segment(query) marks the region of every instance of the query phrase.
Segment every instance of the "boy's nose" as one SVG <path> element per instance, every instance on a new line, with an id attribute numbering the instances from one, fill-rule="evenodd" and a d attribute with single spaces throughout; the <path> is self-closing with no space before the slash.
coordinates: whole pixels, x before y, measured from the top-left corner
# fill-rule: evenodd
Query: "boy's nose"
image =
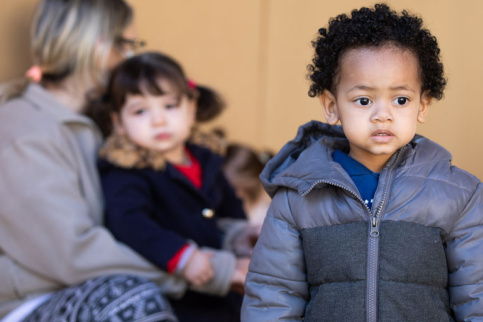
<path id="1" fill-rule="evenodd" d="M 392 121 L 393 117 L 391 108 L 390 104 L 384 103 L 374 104 L 374 111 L 371 118 L 373 122 L 381 122 Z"/>

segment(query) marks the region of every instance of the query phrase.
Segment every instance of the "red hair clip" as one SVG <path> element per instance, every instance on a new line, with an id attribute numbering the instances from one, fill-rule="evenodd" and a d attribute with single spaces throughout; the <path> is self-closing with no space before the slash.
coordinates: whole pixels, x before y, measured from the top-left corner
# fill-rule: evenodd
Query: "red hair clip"
<path id="1" fill-rule="evenodd" d="M 196 84 L 193 80 L 189 79 L 188 80 L 188 85 L 189 89 L 193 90 L 196 89 Z"/>

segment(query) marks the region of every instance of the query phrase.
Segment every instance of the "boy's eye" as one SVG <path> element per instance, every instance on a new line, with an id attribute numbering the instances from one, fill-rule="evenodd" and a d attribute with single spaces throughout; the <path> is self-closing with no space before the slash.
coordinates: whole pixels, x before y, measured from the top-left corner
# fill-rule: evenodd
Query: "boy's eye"
<path id="1" fill-rule="evenodd" d="M 355 101 L 358 105 L 365 106 L 369 105 L 371 102 L 372 101 L 368 98 L 366 97 L 362 97 L 355 100 Z"/>
<path id="2" fill-rule="evenodd" d="M 393 102 L 397 105 L 402 106 L 406 105 L 408 103 L 409 99 L 406 97 L 397 97 Z"/>

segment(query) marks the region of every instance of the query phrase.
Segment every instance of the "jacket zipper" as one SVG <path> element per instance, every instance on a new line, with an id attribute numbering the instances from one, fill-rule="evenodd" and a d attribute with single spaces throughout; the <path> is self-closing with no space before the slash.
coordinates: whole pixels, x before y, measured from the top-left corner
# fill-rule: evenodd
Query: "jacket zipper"
<path id="1" fill-rule="evenodd" d="M 378 261 L 380 225 L 381 214 L 385 204 L 387 194 L 387 190 L 392 179 L 393 171 L 403 148 L 397 151 L 396 155 L 389 167 L 387 172 L 382 199 L 374 216 L 372 212 L 364 202 L 360 196 L 352 190 L 342 185 L 326 180 L 318 180 L 311 185 L 307 190 L 300 194 L 303 197 L 312 191 L 318 184 L 323 183 L 332 185 L 338 187 L 347 191 L 351 194 L 363 204 L 369 217 L 369 222 L 370 228 L 368 244 L 367 276 L 366 301 L 366 317 L 368 322 L 377 321 L 377 289 L 378 283 L 377 279 L 378 271 Z"/>
<path id="2" fill-rule="evenodd" d="M 397 161 L 402 150 L 400 149 L 391 163 L 388 168 L 386 178 L 384 184 L 382 197 L 377 210 L 373 216 L 371 211 L 370 228 L 368 239 L 367 279 L 366 298 L 366 314 L 367 322 L 377 322 L 377 315 L 378 307 L 377 309 L 378 275 L 379 245 L 380 225 L 381 218 L 386 206 L 387 192 L 390 187 L 394 172 L 394 169 L 397 164 Z"/>

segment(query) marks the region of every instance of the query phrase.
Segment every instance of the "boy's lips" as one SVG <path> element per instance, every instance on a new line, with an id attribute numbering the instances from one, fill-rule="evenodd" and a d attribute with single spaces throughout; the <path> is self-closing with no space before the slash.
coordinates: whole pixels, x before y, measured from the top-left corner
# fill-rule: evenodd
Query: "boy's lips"
<path id="1" fill-rule="evenodd" d="M 394 136 L 392 132 L 388 130 L 377 130 L 372 133 L 371 136 L 372 139 L 379 143 L 384 143 L 390 141 Z"/>

